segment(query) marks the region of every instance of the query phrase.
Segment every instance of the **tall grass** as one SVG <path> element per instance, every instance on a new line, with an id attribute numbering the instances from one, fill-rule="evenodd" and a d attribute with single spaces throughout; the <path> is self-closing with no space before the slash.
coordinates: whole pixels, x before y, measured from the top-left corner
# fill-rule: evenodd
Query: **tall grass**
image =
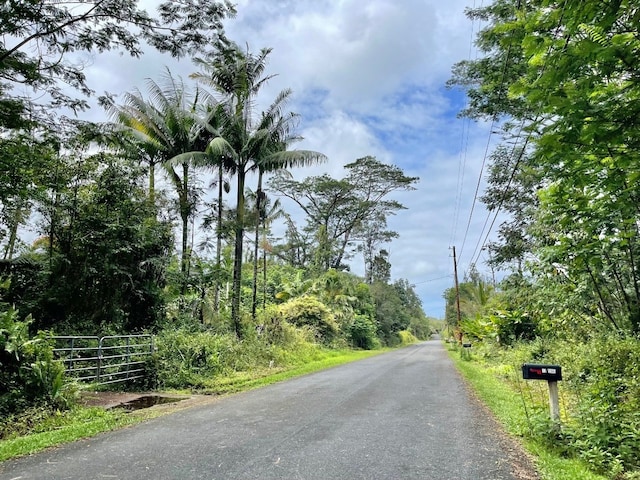
<path id="1" fill-rule="evenodd" d="M 538 339 L 532 342 L 520 343 L 508 348 L 503 348 L 489 342 L 474 345 L 473 362 L 458 361 L 459 367 L 476 384 L 476 378 L 485 379 L 486 375 L 499 382 L 518 400 L 522 411 L 513 415 L 517 422 L 502 418 L 511 432 L 531 440 L 537 452 L 544 452 L 545 463 L 552 464 L 555 457 L 575 459 L 603 478 L 624 479 L 640 479 L 640 343 L 637 339 L 613 335 L 594 337 L 579 343 L 560 339 Z M 547 382 L 522 381 L 520 367 L 525 362 L 557 364 L 563 366 L 563 380 L 560 384 L 561 415 L 562 425 L 560 429 L 549 420 Z M 500 406 L 494 405 L 498 417 L 504 417 L 509 400 L 509 393 L 502 400 L 497 392 L 484 395 L 489 403 L 500 401 Z M 485 387 L 479 384 L 475 387 L 481 392 Z M 576 478 L 591 478 L 585 473 Z"/>
<path id="2" fill-rule="evenodd" d="M 566 457 L 562 452 L 549 446 L 545 443 L 535 439 L 532 434 L 531 404 L 527 408 L 527 402 L 523 401 L 521 389 L 514 388 L 514 370 L 509 366 L 493 366 L 478 360 L 478 356 L 474 354 L 464 359 L 458 349 L 450 350 L 450 355 L 458 369 L 480 398 L 490 409 L 499 421 L 510 434 L 520 438 L 524 446 L 534 457 L 536 465 L 543 480 L 605 480 L 607 477 L 596 474 L 590 471 L 585 463 L 579 459 Z"/>

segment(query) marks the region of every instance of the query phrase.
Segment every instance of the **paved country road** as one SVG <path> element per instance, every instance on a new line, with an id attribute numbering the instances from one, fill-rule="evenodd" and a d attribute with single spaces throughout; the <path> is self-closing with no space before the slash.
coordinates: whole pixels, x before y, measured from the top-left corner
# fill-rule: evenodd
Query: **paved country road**
<path id="1" fill-rule="evenodd" d="M 439 341 L 429 341 L 364 360 L 248 392 L 226 397 L 207 405 L 191 408 L 116 432 L 112 432 L 28 457 L 0 463 L 0 479 L 41 480 L 68 479 L 323 479 L 420 479 L 469 480 L 534 479 L 532 468 L 513 443 L 501 433 L 487 411 L 470 396 Z"/>

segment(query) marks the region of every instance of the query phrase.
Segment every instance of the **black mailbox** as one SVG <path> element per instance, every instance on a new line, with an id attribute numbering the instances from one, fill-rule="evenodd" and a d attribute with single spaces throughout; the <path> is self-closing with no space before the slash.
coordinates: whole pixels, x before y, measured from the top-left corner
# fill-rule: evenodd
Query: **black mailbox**
<path id="1" fill-rule="evenodd" d="M 523 375 L 523 379 L 528 379 L 554 381 L 562 380 L 562 374 L 561 367 L 557 365 L 526 364 L 523 364 L 522 369 Z"/>

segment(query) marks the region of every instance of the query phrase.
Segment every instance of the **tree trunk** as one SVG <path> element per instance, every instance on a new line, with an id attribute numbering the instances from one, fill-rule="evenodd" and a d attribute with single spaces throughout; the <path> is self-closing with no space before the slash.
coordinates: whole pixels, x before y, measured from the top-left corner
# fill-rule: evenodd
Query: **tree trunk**
<path id="1" fill-rule="evenodd" d="M 241 290 L 243 254 L 244 214 L 244 193 L 245 177 L 246 173 L 243 166 L 237 171 L 237 204 L 235 232 L 234 266 L 233 281 L 232 306 L 232 310 L 231 314 L 235 332 L 238 338 L 242 340 L 242 328 L 240 316 Z"/>
<path id="2" fill-rule="evenodd" d="M 183 164 L 182 191 L 180 195 L 180 211 L 182 223 L 182 247 L 181 272 L 183 276 L 181 292 L 183 295 L 186 291 L 189 259 L 188 244 L 188 229 L 189 211 L 188 184 L 188 164 Z"/>
<path id="3" fill-rule="evenodd" d="M 151 206 L 155 206 L 155 169 L 156 163 L 154 159 L 150 159 L 149 164 L 149 193 L 148 191 L 149 198 L 149 202 Z"/>
<path id="4" fill-rule="evenodd" d="M 262 171 L 260 168 L 258 179 L 258 184 L 256 198 L 256 213 L 254 254 L 253 282 L 252 301 L 252 318 L 255 322 L 256 317 L 257 303 L 257 289 L 259 253 L 259 235 L 261 215 L 262 179 Z"/>
<path id="5" fill-rule="evenodd" d="M 267 285 L 267 257 L 266 240 L 267 242 L 266 233 L 266 220 L 263 224 L 264 239 L 263 246 L 263 310 L 267 309 L 266 308 L 266 293 Z"/>
<path id="6" fill-rule="evenodd" d="M 222 223 L 223 209 L 222 205 L 223 189 L 223 174 L 222 165 L 219 166 L 218 185 L 218 195 L 216 235 L 216 270 L 214 302 L 214 310 L 217 315 L 219 313 L 220 291 L 220 275 L 222 239 Z"/>
<path id="7" fill-rule="evenodd" d="M 4 256 L 3 260 L 8 260 L 12 259 L 15 246 L 16 239 L 17 237 L 18 221 L 14 219 L 11 223 L 10 228 L 10 236 L 9 241 L 5 249 Z"/>

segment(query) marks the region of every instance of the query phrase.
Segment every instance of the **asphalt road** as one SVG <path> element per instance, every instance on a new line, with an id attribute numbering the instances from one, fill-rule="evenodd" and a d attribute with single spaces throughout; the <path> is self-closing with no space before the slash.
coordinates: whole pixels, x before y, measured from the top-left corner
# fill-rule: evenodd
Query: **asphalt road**
<path id="1" fill-rule="evenodd" d="M 0 464 L 0 479 L 152 479 L 156 480 L 171 479 L 403 479 L 488 480 L 534 478 L 515 445 L 501 433 L 489 415 L 469 394 L 439 341 L 430 341 L 357 362 L 252 391 L 223 398 L 210 404 L 181 411 L 126 429 L 109 433 L 38 454 Z"/>

